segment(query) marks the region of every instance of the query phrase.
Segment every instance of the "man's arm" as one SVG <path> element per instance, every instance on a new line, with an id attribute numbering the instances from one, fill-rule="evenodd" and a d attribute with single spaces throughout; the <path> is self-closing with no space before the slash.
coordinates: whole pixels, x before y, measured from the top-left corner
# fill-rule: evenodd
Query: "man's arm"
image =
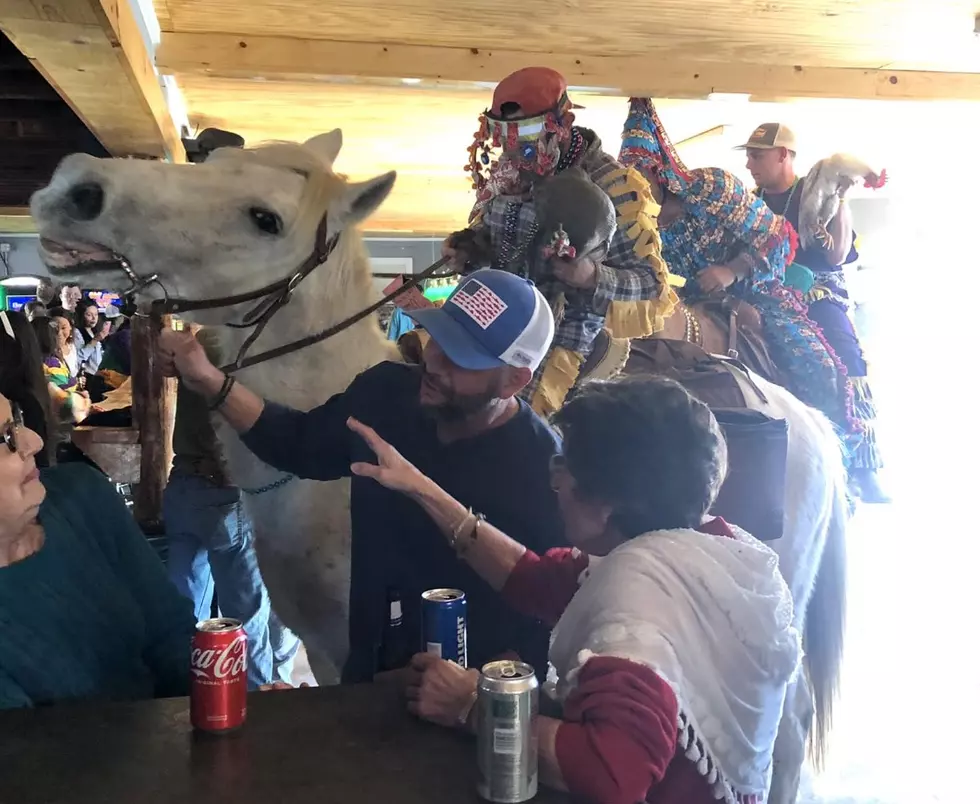
<path id="1" fill-rule="evenodd" d="M 280 470 L 308 479 L 329 480 L 349 476 L 348 430 L 345 423 L 351 414 L 344 394 L 338 394 L 319 407 L 306 412 L 267 402 L 237 381 L 227 387 L 228 377 L 209 361 L 202 345 L 190 332 L 165 331 L 161 334 L 159 350 L 163 359 L 164 371 L 171 376 L 179 376 L 189 389 L 201 395 L 213 405 L 220 401 L 216 409 L 241 436 L 244 444 L 261 460 Z M 219 398 L 224 388 L 225 395 L 223 402 Z"/>
<path id="2" fill-rule="evenodd" d="M 853 239 L 853 226 L 851 214 L 847 201 L 842 197 L 837 214 L 828 225 L 828 231 L 833 239 L 833 246 L 829 250 L 828 258 L 835 265 L 843 265 L 851 252 Z"/>

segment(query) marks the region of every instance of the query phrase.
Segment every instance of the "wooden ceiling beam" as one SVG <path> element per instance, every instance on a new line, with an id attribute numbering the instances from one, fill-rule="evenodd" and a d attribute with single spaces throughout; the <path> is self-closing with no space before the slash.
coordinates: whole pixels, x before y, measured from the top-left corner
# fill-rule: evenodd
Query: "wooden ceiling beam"
<path id="1" fill-rule="evenodd" d="M 953 73 L 738 63 L 682 62 L 651 55 L 595 56 L 431 46 L 343 42 L 314 39 L 210 33 L 164 32 L 155 59 L 160 72 L 207 74 L 231 78 L 312 79 L 336 76 L 379 78 L 407 78 L 446 82 L 495 82 L 518 68 L 543 63 L 563 72 L 570 85 L 609 90 L 624 95 L 703 98 L 712 93 L 745 93 L 757 98 L 816 97 L 877 100 L 980 100 L 980 73 Z"/>
<path id="2" fill-rule="evenodd" d="M 47 0 L 43 3 L 18 0 L 0 0 L 0 28 L 44 77 L 112 155 L 165 158 L 185 162 L 185 153 L 130 4 L 127 0 Z"/>

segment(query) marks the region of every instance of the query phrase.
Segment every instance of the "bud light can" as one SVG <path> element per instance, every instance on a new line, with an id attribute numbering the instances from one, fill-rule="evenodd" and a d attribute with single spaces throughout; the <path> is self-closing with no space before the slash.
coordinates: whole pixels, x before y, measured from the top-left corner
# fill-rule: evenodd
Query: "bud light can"
<path id="1" fill-rule="evenodd" d="M 232 731 L 242 726 L 246 718 L 247 672 L 247 637 L 240 621 L 228 618 L 216 618 L 198 622 L 191 646 L 190 678 L 190 717 L 192 726 L 199 731 L 216 733 Z"/>
<path id="2" fill-rule="evenodd" d="M 434 654 L 453 662 L 464 668 L 468 666 L 466 599 L 464 592 L 456 589 L 433 589 L 422 593 L 422 649 L 426 652 Z"/>

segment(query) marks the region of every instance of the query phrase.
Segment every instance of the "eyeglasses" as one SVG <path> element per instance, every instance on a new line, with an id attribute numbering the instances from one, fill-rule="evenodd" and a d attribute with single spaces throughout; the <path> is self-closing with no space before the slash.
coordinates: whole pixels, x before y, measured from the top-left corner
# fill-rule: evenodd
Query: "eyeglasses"
<path id="1" fill-rule="evenodd" d="M 16 404 L 12 406 L 12 419 L 7 422 L 3 425 L 2 432 L 3 440 L 12 454 L 16 454 L 19 452 L 17 439 L 18 431 L 22 431 L 24 427 L 24 422 L 21 408 Z"/>

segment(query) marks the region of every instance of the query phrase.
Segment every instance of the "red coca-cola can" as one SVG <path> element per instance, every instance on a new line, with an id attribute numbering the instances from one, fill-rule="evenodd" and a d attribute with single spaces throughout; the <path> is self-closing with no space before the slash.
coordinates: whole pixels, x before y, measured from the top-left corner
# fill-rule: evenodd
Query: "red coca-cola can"
<path id="1" fill-rule="evenodd" d="M 191 664 L 190 717 L 193 728 L 207 732 L 227 732 L 241 727 L 246 720 L 247 672 L 247 637 L 241 622 L 230 618 L 213 618 L 198 623 L 191 647 Z"/>

